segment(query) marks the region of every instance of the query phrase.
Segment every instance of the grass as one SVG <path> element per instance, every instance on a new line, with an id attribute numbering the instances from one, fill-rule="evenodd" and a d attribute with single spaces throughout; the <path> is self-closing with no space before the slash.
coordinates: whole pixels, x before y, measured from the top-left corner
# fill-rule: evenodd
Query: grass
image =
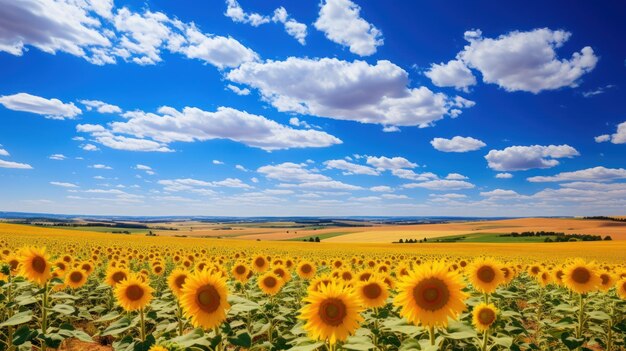
<path id="1" fill-rule="evenodd" d="M 507 237 L 499 236 L 503 233 L 473 233 L 469 234 L 466 234 L 433 238 L 427 241 L 431 243 L 439 241 L 442 242 L 465 242 L 472 243 L 470 242 L 481 243 L 543 243 L 546 238 L 554 239 L 554 236 L 528 237 Z"/>
<path id="2" fill-rule="evenodd" d="M 348 234 L 350 232 L 333 232 L 329 233 L 325 233 L 316 235 L 304 236 L 304 237 L 288 239 L 284 240 L 285 241 L 300 241 L 307 240 L 307 241 L 311 238 L 316 239 L 314 238 L 319 237 L 321 241 L 322 240 L 342 235 Z"/>
<path id="3" fill-rule="evenodd" d="M 151 229 L 133 228 L 118 227 L 100 226 L 74 226 L 76 227 L 68 226 L 43 226 L 43 227 L 53 229 L 59 229 L 79 231 L 85 231 L 105 233 L 122 232 L 127 231 L 131 234 L 147 234 Z M 33 225 L 36 227 L 42 227 L 42 226 Z M 124 234 L 122 233 L 114 233 L 117 234 Z"/>

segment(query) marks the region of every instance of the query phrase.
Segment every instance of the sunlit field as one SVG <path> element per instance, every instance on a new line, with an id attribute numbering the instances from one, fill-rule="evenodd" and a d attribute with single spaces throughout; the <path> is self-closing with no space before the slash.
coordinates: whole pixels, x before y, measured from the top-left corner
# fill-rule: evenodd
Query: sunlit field
<path id="1" fill-rule="evenodd" d="M 538 350 L 623 350 L 626 339 L 626 267 L 624 263 L 626 241 L 553 243 L 486 243 L 417 244 L 413 245 L 274 242 L 205 238 L 148 237 L 137 235 L 117 235 L 6 224 L 0 224 L 0 244 L 2 248 L 0 339 L 2 350 L 200 350 Z"/>

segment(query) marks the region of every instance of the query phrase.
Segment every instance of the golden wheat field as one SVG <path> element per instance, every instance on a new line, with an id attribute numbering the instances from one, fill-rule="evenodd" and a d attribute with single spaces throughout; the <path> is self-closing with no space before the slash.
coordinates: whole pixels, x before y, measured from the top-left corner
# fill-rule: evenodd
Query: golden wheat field
<path id="1" fill-rule="evenodd" d="M 247 241 L 222 239 L 126 236 L 6 224 L 0 224 L 2 271 L 0 278 L 0 350 L 297 350 L 624 350 L 626 339 L 626 241 L 574 242 L 546 244 L 520 243 L 473 244 L 469 243 L 402 245 Z"/>

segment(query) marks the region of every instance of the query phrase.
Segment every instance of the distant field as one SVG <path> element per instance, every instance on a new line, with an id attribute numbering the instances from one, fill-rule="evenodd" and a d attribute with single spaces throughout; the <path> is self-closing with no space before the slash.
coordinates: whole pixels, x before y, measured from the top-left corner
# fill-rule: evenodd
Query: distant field
<path id="1" fill-rule="evenodd" d="M 556 236 L 544 236 L 536 237 L 538 236 L 526 237 L 506 237 L 500 236 L 505 233 L 472 233 L 470 234 L 450 236 L 446 236 L 430 239 L 429 242 L 437 242 L 438 240 L 443 243 L 450 242 L 495 243 L 543 243 L 548 238 L 554 240 Z"/>
<path id="2" fill-rule="evenodd" d="M 312 235 L 303 237 L 287 239 L 287 241 L 299 241 L 308 240 L 311 238 L 316 239 L 314 238 L 319 237 L 321 241 L 322 240 L 323 240 L 337 236 L 348 234 L 345 232 L 332 232 L 330 233 L 326 233 L 318 235 Z"/>
<path id="3" fill-rule="evenodd" d="M 33 225 L 34 227 L 43 228 L 48 228 L 58 230 L 63 230 L 84 231 L 106 233 L 111 233 L 122 234 L 126 231 L 131 233 L 129 234 L 147 234 L 151 229 L 127 228 L 118 227 L 100 226 L 46 226 L 41 226 Z"/>

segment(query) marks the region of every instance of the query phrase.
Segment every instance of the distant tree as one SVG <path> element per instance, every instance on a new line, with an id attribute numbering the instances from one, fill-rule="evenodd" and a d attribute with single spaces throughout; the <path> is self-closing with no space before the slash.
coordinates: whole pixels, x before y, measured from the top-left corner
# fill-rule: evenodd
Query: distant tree
<path id="1" fill-rule="evenodd" d="M 604 240 L 607 241 L 611 241 L 612 239 L 612 237 L 608 235 L 604 237 Z"/>
<path id="2" fill-rule="evenodd" d="M 310 237 L 309 240 L 309 242 L 314 242 L 314 238 L 312 237 Z"/>
<path id="3" fill-rule="evenodd" d="M 553 242 L 553 241 L 550 237 L 546 237 L 548 238 L 545 238 L 544 242 Z"/>
<path id="4" fill-rule="evenodd" d="M 404 241 L 405 240 L 401 239 L 400 238 L 399 243 L 403 244 L 401 243 L 404 243 Z"/>
<path id="5" fill-rule="evenodd" d="M 424 238 L 423 241 L 426 242 L 427 242 L 427 238 Z"/>
<path id="6" fill-rule="evenodd" d="M 316 237 L 315 240 L 315 242 L 320 242 L 320 238 L 318 237 Z"/>

